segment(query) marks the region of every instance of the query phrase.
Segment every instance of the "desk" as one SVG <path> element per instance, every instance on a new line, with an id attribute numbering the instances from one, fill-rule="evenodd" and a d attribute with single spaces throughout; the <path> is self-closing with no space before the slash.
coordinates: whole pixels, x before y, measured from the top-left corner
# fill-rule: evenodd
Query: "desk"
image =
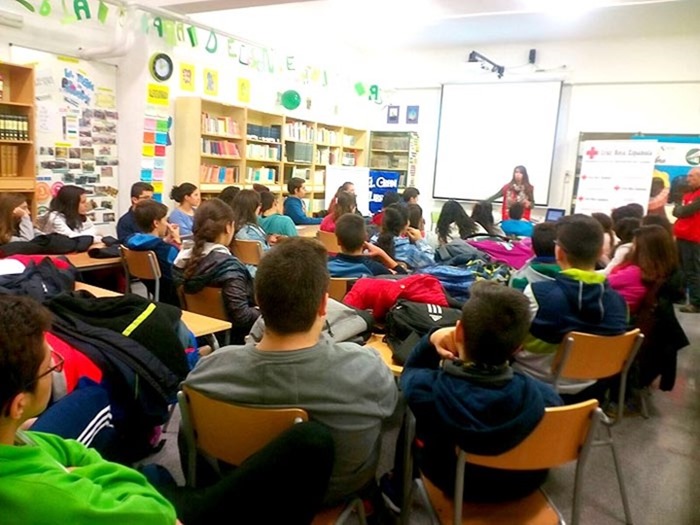
<path id="1" fill-rule="evenodd" d="M 320 225 L 304 225 L 302 226 L 297 226 L 296 228 L 299 236 L 304 237 L 308 237 L 312 238 L 316 237 L 316 233 L 319 231 Z"/>
<path id="2" fill-rule="evenodd" d="M 402 366 L 394 363 L 391 349 L 386 343 L 382 341 L 384 335 L 378 334 L 372 334 L 372 335 L 365 345 L 374 349 L 378 352 L 385 363 L 390 369 L 393 375 L 397 377 L 401 375 L 403 368 Z"/>
<path id="3" fill-rule="evenodd" d="M 217 319 L 197 314 L 183 310 L 181 319 L 188 329 L 193 332 L 195 336 L 199 337 L 212 334 L 230 329 L 232 326 L 230 322 Z M 75 282 L 75 290 L 85 290 L 97 297 L 115 297 L 123 294 L 80 282 Z"/>
<path id="4" fill-rule="evenodd" d="M 79 253 L 73 253 L 65 255 L 68 261 L 80 271 L 88 271 L 100 269 L 121 267 L 121 260 L 119 257 L 105 258 L 91 258 L 86 251 Z"/>

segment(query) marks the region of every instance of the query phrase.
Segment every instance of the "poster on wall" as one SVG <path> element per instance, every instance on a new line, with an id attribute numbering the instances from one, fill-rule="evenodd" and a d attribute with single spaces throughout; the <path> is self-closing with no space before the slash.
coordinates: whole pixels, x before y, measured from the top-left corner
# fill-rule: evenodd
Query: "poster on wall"
<path id="1" fill-rule="evenodd" d="M 36 196 L 39 215 L 47 211 L 52 197 L 65 185 L 78 185 L 86 190 L 90 209 L 89 216 L 96 224 L 114 226 L 119 216 L 117 202 L 119 166 L 117 146 L 117 131 L 119 116 L 116 109 L 117 70 L 115 66 L 65 57 L 16 46 L 11 46 L 11 61 L 21 64 L 35 64 L 37 181 Z"/>
<path id="2" fill-rule="evenodd" d="M 584 141 L 580 144 L 582 157 L 581 172 L 575 206 L 575 213 L 590 214 L 596 212 L 609 214 L 612 209 L 630 203 L 640 203 L 646 209 L 649 198 L 652 177 L 657 156 L 658 143 L 654 140 L 614 140 L 604 141 Z"/>
<path id="3" fill-rule="evenodd" d="M 382 207 L 382 201 L 385 194 L 390 191 L 397 192 L 400 174 L 395 171 L 371 170 L 369 171 L 370 178 L 370 194 L 369 211 L 372 215 L 380 211 Z"/>
<path id="4" fill-rule="evenodd" d="M 369 197 L 370 193 L 369 184 L 369 168 L 362 167 L 327 166 L 326 175 L 325 209 L 328 209 L 337 189 L 346 182 L 351 182 L 355 185 L 355 189 L 357 204 L 357 208 L 363 215 L 367 214 L 369 207 Z"/>

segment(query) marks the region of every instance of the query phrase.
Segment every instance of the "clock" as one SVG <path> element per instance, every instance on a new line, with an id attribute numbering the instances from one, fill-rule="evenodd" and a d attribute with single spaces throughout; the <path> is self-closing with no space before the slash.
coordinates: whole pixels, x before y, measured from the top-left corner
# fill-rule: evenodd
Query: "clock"
<path id="1" fill-rule="evenodd" d="M 172 60 L 166 53 L 155 53 L 150 60 L 149 66 L 152 77 L 159 82 L 167 81 L 172 76 L 174 68 Z"/>

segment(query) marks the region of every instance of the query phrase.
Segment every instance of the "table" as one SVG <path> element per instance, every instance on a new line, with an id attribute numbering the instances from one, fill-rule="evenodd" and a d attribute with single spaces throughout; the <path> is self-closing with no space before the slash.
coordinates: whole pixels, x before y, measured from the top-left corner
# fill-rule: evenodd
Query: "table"
<path id="1" fill-rule="evenodd" d="M 373 334 L 364 346 L 374 348 L 378 352 L 385 363 L 390 369 L 393 375 L 397 377 L 401 375 L 403 367 L 395 363 L 394 364 L 392 352 L 387 343 L 383 342 L 383 335 L 379 334 Z"/>
<path id="2" fill-rule="evenodd" d="M 297 226 L 296 228 L 299 236 L 304 237 L 309 237 L 313 238 L 316 237 L 316 233 L 319 231 L 320 225 L 304 225 L 302 226 Z"/>
<path id="3" fill-rule="evenodd" d="M 193 332 L 195 336 L 200 337 L 228 330 L 233 326 L 230 322 L 209 317 L 184 310 L 183 309 L 181 319 L 188 329 Z M 97 297 L 115 297 L 123 294 L 80 282 L 75 282 L 75 290 L 85 290 Z"/>
<path id="4" fill-rule="evenodd" d="M 65 255 L 68 261 L 80 271 L 88 271 L 107 268 L 121 267 L 121 257 L 101 258 L 93 258 L 89 256 L 87 252 L 82 252 L 80 253 L 73 253 Z"/>

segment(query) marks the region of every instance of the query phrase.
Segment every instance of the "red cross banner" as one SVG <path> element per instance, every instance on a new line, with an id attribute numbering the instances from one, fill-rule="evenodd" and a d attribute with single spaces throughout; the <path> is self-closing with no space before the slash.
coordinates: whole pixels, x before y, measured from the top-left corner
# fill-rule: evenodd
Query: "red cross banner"
<path id="1" fill-rule="evenodd" d="M 575 199 L 575 212 L 587 214 L 598 212 L 610 214 L 611 210 L 620 206 L 631 203 L 638 203 L 644 207 L 646 213 L 655 161 L 657 157 L 658 145 L 657 140 L 612 140 L 610 141 L 585 141 L 580 144 L 582 159 L 578 190 Z"/>

